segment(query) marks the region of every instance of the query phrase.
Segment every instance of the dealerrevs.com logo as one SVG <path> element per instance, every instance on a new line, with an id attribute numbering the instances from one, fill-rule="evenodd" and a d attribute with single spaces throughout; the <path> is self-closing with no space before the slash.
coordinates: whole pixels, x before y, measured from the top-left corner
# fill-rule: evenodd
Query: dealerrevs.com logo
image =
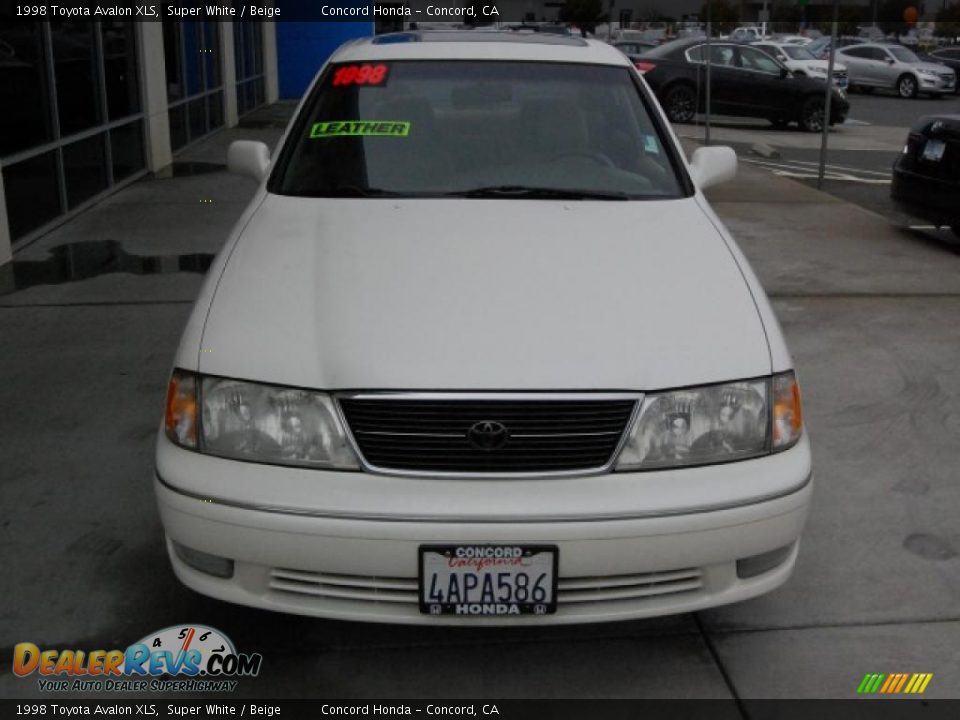
<path id="1" fill-rule="evenodd" d="M 258 653 L 238 653 L 230 639 L 220 631 L 204 625 L 170 626 L 122 649 L 98 650 L 60 649 L 43 649 L 28 641 L 14 646 L 13 673 L 22 678 L 37 676 L 39 690 L 50 692 L 80 691 L 101 692 L 142 692 L 147 691 L 170 692 L 229 692 L 236 689 L 238 678 L 258 676 L 263 656 Z"/>

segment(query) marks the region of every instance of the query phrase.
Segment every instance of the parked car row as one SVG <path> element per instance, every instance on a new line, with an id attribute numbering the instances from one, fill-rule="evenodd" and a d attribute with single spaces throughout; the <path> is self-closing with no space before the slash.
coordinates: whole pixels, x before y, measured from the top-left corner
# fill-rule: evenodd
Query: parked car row
<path id="1" fill-rule="evenodd" d="M 709 50 L 711 65 L 711 96 L 710 105 L 712 112 L 723 115 L 766 118 L 776 126 L 783 127 L 795 122 L 804 130 L 814 132 L 822 130 L 825 119 L 825 104 L 824 77 L 817 79 L 812 75 L 796 75 L 761 48 L 741 43 L 725 41 L 710 43 Z M 706 70 L 707 44 L 701 39 L 673 41 L 645 53 L 637 66 L 657 96 L 671 121 L 681 123 L 690 122 L 706 108 Z M 842 90 L 834 87 L 828 124 L 843 123 L 850 106 Z"/>

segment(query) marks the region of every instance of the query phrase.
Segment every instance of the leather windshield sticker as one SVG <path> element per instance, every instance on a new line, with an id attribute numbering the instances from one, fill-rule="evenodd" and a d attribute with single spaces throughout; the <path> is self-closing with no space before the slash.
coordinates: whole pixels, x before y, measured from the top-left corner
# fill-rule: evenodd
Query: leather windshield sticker
<path id="1" fill-rule="evenodd" d="M 373 137 L 407 137 L 410 131 L 411 123 L 407 121 L 379 120 L 352 120 L 350 121 L 335 121 L 319 122 L 312 125 L 309 136 L 312 139 L 320 139 L 334 137 L 356 136 Z"/>

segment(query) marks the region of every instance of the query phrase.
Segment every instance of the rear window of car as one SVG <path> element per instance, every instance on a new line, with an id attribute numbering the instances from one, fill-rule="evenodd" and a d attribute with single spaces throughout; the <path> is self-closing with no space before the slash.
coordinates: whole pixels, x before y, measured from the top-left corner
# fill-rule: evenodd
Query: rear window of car
<path id="1" fill-rule="evenodd" d="M 670 198 L 688 195 L 674 147 L 628 67 L 562 63 L 446 60 L 374 62 L 330 65 L 305 104 L 288 137 L 268 186 L 271 192 L 288 195 L 331 197 L 384 194 L 414 197 L 440 197 L 488 187 L 540 188 L 617 194 L 629 199 Z"/>

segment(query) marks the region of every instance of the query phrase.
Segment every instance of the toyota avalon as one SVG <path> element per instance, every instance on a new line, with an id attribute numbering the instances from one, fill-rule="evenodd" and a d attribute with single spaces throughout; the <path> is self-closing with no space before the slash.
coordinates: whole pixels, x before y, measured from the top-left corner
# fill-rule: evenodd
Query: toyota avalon
<path id="1" fill-rule="evenodd" d="M 625 55 L 605 43 L 562 36 L 411 32 L 345 44 L 320 70 L 273 155 L 263 143 L 239 141 L 229 149 L 228 166 L 255 179 L 260 186 L 210 269 L 176 353 L 156 455 L 155 487 L 171 565 L 183 584 L 214 598 L 278 611 L 351 620 L 432 624 L 534 624 L 608 621 L 684 612 L 744 600 L 780 587 L 793 571 L 812 489 L 811 459 L 794 368 L 770 304 L 744 257 L 703 196 L 704 188 L 734 177 L 737 159 L 730 148 L 702 147 L 688 161 L 654 96 Z"/>

